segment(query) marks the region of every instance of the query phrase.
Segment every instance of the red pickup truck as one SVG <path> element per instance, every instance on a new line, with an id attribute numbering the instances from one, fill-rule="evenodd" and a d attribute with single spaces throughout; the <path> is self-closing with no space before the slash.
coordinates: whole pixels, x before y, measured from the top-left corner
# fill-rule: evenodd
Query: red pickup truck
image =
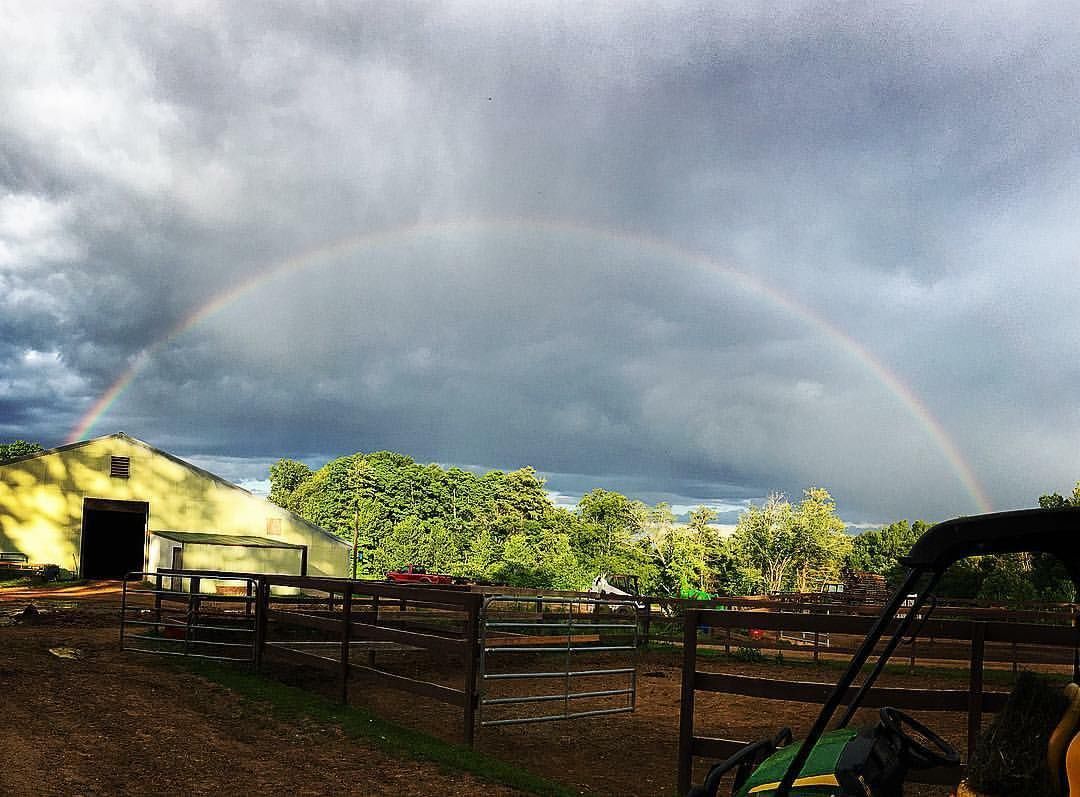
<path id="1" fill-rule="evenodd" d="M 409 565 L 398 570 L 391 571 L 386 574 L 386 580 L 392 583 L 409 584 L 433 584 L 448 585 L 456 583 L 456 579 L 452 576 L 443 574 L 429 573 L 423 567 L 415 565 Z"/>

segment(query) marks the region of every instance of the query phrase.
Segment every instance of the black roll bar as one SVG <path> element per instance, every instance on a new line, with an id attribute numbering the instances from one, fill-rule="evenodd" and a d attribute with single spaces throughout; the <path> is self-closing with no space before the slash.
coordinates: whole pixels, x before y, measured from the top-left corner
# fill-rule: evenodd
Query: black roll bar
<path id="1" fill-rule="evenodd" d="M 848 723 L 925 601 L 947 568 L 956 561 L 971 556 L 1017 552 L 1041 552 L 1055 556 L 1064 563 L 1076 589 L 1080 594 L 1080 547 L 1076 544 L 1080 531 L 1080 506 L 1055 509 L 1027 509 L 957 518 L 935 525 L 920 538 L 901 562 L 909 568 L 905 578 L 854 655 L 847 669 L 823 706 L 813 726 L 797 752 L 774 793 L 774 797 L 788 797 L 791 787 L 845 695 L 914 585 L 927 573 L 933 574 L 925 590 L 916 591 L 916 599 L 878 659 L 873 670 L 854 698 L 841 721 L 841 728 Z M 1074 617 L 1079 651 L 1074 655 L 1074 677 L 1080 678 L 1080 622 Z"/>
<path id="2" fill-rule="evenodd" d="M 917 615 L 933 592 L 943 573 L 939 572 L 933 574 L 930 580 L 924 589 L 918 592 L 912 606 L 901 622 L 900 626 L 888 642 L 878 658 L 873 669 L 863 683 L 838 724 L 839 728 L 846 727 L 883 670 L 886 664 Z"/>
<path id="3" fill-rule="evenodd" d="M 912 589 L 926 571 L 913 567 L 907 573 L 904 580 L 895 592 L 871 629 L 863 640 L 850 662 L 847 669 L 839 680 L 823 706 L 814 724 L 791 761 L 775 792 L 773 797 L 788 797 L 791 787 L 801 771 L 814 747 L 824 732 L 836 710 L 889 624 L 895 617 Z M 894 637 L 897 641 L 902 636 L 921 602 L 915 601 Z M 887 650 L 896 649 L 894 643 Z"/>

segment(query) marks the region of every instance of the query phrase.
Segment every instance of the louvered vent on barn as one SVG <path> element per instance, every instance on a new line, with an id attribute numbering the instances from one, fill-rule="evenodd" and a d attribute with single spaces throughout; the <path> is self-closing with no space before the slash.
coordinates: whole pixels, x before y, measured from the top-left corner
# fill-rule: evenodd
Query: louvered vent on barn
<path id="1" fill-rule="evenodd" d="M 110 456 L 110 477 L 127 479 L 130 475 L 130 458 L 121 456 Z"/>

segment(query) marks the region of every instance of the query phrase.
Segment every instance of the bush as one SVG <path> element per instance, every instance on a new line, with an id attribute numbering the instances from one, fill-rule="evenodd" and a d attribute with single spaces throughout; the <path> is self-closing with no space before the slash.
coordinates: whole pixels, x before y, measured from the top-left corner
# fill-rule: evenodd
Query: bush
<path id="1" fill-rule="evenodd" d="M 764 662 L 765 657 L 761 650 L 755 647 L 747 646 L 742 646 L 731 654 L 732 658 L 749 663 L 759 663 Z"/>

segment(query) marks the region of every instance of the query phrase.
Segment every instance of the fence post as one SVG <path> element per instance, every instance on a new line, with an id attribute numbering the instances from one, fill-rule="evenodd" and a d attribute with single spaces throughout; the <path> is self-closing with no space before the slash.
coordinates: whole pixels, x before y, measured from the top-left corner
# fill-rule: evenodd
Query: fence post
<path id="1" fill-rule="evenodd" d="M 122 597 L 120 619 L 120 650 L 124 650 L 125 632 L 125 626 L 127 607 L 127 582 L 126 578 L 122 582 Z"/>
<path id="2" fill-rule="evenodd" d="M 351 633 L 352 591 L 352 584 L 348 584 L 344 588 L 342 599 L 341 655 L 341 703 L 348 705 L 348 683 L 350 668 Z"/>
<path id="3" fill-rule="evenodd" d="M 197 576 L 191 578 L 190 588 L 191 592 L 189 595 L 189 612 L 187 628 L 189 639 L 193 629 L 198 637 L 198 625 L 200 621 L 201 599 L 201 577 Z M 188 644 L 189 640 L 185 640 L 185 655 L 189 649 Z"/>
<path id="4" fill-rule="evenodd" d="M 375 626 L 379 626 L 379 613 L 380 597 L 376 593 L 372 600 L 372 614 L 371 625 Z M 367 659 L 369 668 L 376 668 L 376 653 L 374 647 L 369 647 Z"/>
<path id="5" fill-rule="evenodd" d="M 650 643 L 651 623 L 651 614 L 652 605 L 651 600 L 646 600 L 644 604 L 644 608 L 642 612 L 642 633 L 641 646 L 647 649 Z"/>
<path id="6" fill-rule="evenodd" d="M 1073 614 L 1074 642 L 1073 657 L 1073 676 L 1072 680 L 1075 682 L 1080 682 L 1080 615 L 1074 609 Z"/>
<path id="7" fill-rule="evenodd" d="M 161 594 L 163 586 L 163 578 L 161 574 L 157 573 L 155 579 L 154 612 L 155 621 L 154 634 L 157 635 L 161 633 L 160 625 L 161 621 L 161 616 L 162 598 Z"/>
<path id="8" fill-rule="evenodd" d="M 467 608 L 468 614 L 465 635 L 465 661 L 464 690 L 466 697 L 463 720 L 463 726 L 465 742 L 471 748 L 475 745 L 475 712 L 479 696 L 476 683 L 477 659 L 479 655 L 479 601 L 471 600 Z"/>
<path id="9" fill-rule="evenodd" d="M 269 596 L 270 590 L 268 581 L 265 576 L 261 576 L 257 580 L 256 589 L 255 634 L 255 649 L 254 654 L 256 670 L 261 674 L 266 641 L 269 605 Z"/>
<path id="10" fill-rule="evenodd" d="M 183 655 L 186 656 L 189 654 L 194 610 L 194 601 L 197 600 L 190 591 L 187 596 L 187 608 L 185 621 L 183 647 Z"/>
<path id="11" fill-rule="evenodd" d="M 981 729 L 984 656 L 985 628 L 985 622 L 974 622 L 972 630 L 968 711 L 968 761 L 972 756 Z"/>
<path id="12" fill-rule="evenodd" d="M 679 796 L 688 793 L 691 784 L 693 765 L 692 742 L 693 738 L 698 610 L 684 606 L 683 662 L 681 691 L 677 789 Z"/>

